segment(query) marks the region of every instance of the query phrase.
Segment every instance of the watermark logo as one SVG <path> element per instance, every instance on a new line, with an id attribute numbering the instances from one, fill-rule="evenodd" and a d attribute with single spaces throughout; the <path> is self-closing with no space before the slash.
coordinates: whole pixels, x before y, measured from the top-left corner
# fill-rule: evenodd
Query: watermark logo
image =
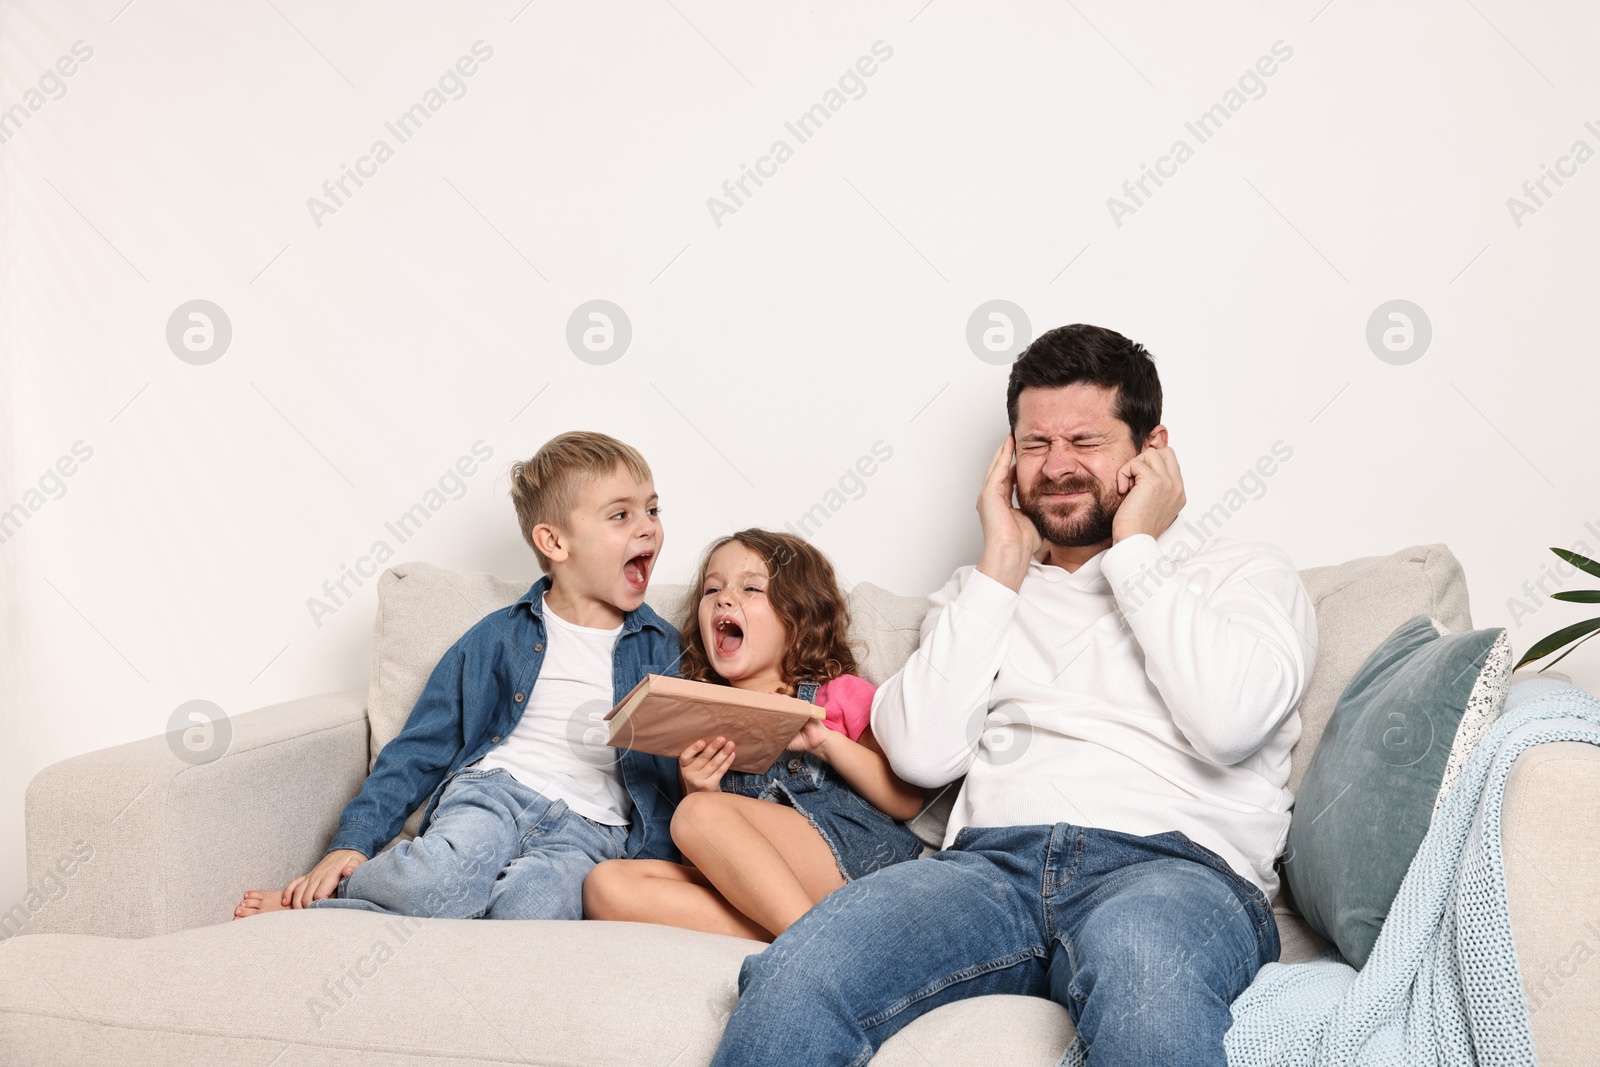
<path id="1" fill-rule="evenodd" d="M 870 906 L 867 902 L 882 895 L 879 886 L 872 878 L 860 878 L 825 896 L 762 952 L 748 957 L 741 973 L 741 985 L 764 982 L 781 975 L 797 990 L 826 990 L 832 988 L 837 981 L 835 958 L 831 953 L 816 951 L 820 940 L 825 947 L 832 938 L 837 917 L 842 912 L 858 912 Z"/>
<path id="2" fill-rule="evenodd" d="M 1506 206 L 1515 228 L 1522 228 L 1526 217 L 1536 214 L 1565 184 L 1564 180 L 1576 177 L 1580 167 L 1595 156 L 1595 149 L 1585 140 L 1581 138 L 1574 141 L 1566 154 L 1557 158 L 1554 167 L 1542 163 L 1539 176 L 1522 182 L 1522 198 L 1514 195 L 1507 198 Z M 1600 127 L 1592 120 L 1584 123 L 1585 131 L 1600 142 Z"/>
<path id="3" fill-rule="evenodd" d="M 324 981 L 321 986 L 321 995 L 313 995 L 307 998 L 307 1008 L 319 1028 L 346 1006 L 364 986 L 367 982 L 375 978 L 382 966 L 394 958 L 399 950 L 423 927 L 422 919 L 413 916 L 399 916 L 386 921 L 382 928 L 386 935 L 375 940 L 368 952 L 358 957 L 332 978 Z"/>
<path id="4" fill-rule="evenodd" d="M 1522 586 L 1523 596 L 1514 595 L 1507 598 L 1506 607 L 1513 625 L 1521 627 L 1526 619 L 1541 610 L 1555 591 L 1559 591 L 1563 583 L 1583 572 L 1558 554 L 1555 564 L 1542 563 L 1539 578 L 1526 580 Z M 1592 559 L 1597 557 L 1596 551 L 1585 539 L 1579 538 L 1570 544 L 1568 551 Z M 1586 523 L 1585 528 L 1600 544 L 1600 518 Z M 1553 592 L 1551 585 L 1557 587 Z"/>
<path id="5" fill-rule="evenodd" d="M 1013 302 L 1001 299 L 994 299 L 979 305 L 969 317 L 966 328 L 966 337 L 969 348 L 981 361 L 996 365 L 1007 365 L 1013 362 L 1033 339 L 1031 323 L 1025 311 Z"/>
<path id="6" fill-rule="evenodd" d="M 821 499 L 804 512 L 795 522 L 786 522 L 783 527 L 792 534 L 806 540 L 811 539 L 828 520 L 844 508 L 849 502 L 859 500 L 867 493 L 868 481 L 894 454 L 892 446 L 880 439 L 871 445 L 870 454 L 864 454 L 840 476 L 835 485 L 826 490 Z"/>
<path id="7" fill-rule="evenodd" d="M 232 331 L 230 318 L 220 306 L 208 300 L 194 299 L 178 306 L 169 317 L 166 328 L 166 335 L 169 348 L 179 359 L 192 365 L 207 365 L 215 362 L 223 356 L 231 344 Z"/>
<path id="8" fill-rule="evenodd" d="M 1408 300 L 1394 299 L 1380 305 L 1371 313 L 1366 326 L 1366 337 L 1369 349 L 1381 360 L 1392 365 L 1407 365 L 1421 359 L 1430 346 L 1432 334 L 1431 321 L 1426 312 L 1418 305 Z"/>
<path id="9" fill-rule="evenodd" d="M 341 163 L 341 174 L 325 181 L 321 188 L 322 197 L 307 197 L 306 206 L 316 229 L 322 228 L 324 217 L 337 214 L 366 182 L 378 175 L 379 167 L 395 157 L 398 148 L 410 140 L 450 101 L 462 99 L 468 92 L 467 80 L 477 73 L 479 65 L 488 61 L 494 54 L 493 48 L 480 39 L 472 44 L 469 55 L 463 54 L 437 78 L 435 85 L 425 90 L 420 99 L 383 126 L 394 142 L 384 137 L 375 138 L 364 155 L 357 157 L 354 167 Z"/>
<path id="10" fill-rule="evenodd" d="M 226 754 L 231 743 L 232 730 L 230 717 L 215 703 L 200 698 L 180 704 L 169 718 L 167 742 L 171 751 L 183 762 L 197 766 L 211 762 Z"/>
<path id="11" fill-rule="evenodd" d="M 611 701 L 597 698 L 581 703 L 565 722 L 565 738 L 568 748 L 578 759 L 604 770 L 609 770 L 620 763 L 627 744 L 632 739 L 631 719 L 622 729 L 618 747 L 609 746 L 610 723 L 604 718 L 614 705 Z"/>
<path id="12" fill-rule="evenodd" d="M 768 180 L 776 177 L 779 167 L 794 157 L 797 148 L 815 136 L 830 119 L 850 101 L 862 99 L 868 90 L 867 80 L 894 55 L 892 47 L 880 39 L 871 46 L 869 55 L 862 55 L 838 77 L 835 85 L 825 90 L 820 99 L 783 126 L 788 137 L 777 137 L 769 146 L 767 152 L 756 158 L 754 167 L 742 163 L 740 175 L 721 184 L 721 198 L 714 195 L 706 199 L 706 207 L 716 228 L 721 229 L 725 217 L 736 214 Z"/>
<path id="13" fill-rule="evenodd" d="M 1271 45 L 1269 54 L 1264 54 L 1238 77 L 1235 85 L 1226 89 L 1219 100 L 1192 120 L 1184 123 L 1185 130 L 1194 141 L 1181 137 L 1175 140 L 1166 153 L 1156 158 L 1154 166 L 1142 163 L 1140 176 L 1124 181 L 1121 188 L 1122 197 L 1107 197 L 1106 205 L 1114 226 L 1120 230 L 1126 217 L 1134 215 L 1152 199 L 1155 191 L 1177 175 L 1180 167 L 1194 157 L 1197 148 L 1216 136 L 1227 122 L 1250 101 L 1262 99 L 1269 89 L 1265 79 L 1272 77 L 1294 54 L 1293 47 L 1280 39 Z"/>
<path id="14" fill-rule="evenodd" d="M 617 304 L 608 300 L 594 299 L 579 305 L 569 317 L 566 328 L 566 338 L 569 349 L 582 361 L 595 365 L 605 365 L 615 362 L 623 356 L 631 343 L 632 333 L 631 321 L 625 311 Z"/>
<path id="15" fill-rule="evenodd" d="M 82 867 L 93 860 L 95 853 L 94 846 L 83 838 L 72 843 L 69 851 L 58 858 L 29 889 L 25 898 L 0 914 L 0 942 L 25 932 L 37 916 L 51 906 L 65 899 L 69 895 L 71 881 Z"/>
<path id="16" fill-rule="evenodd" d="M 1600 922 L 1588 919 L 1581 928 L 1582 934 L 1564 954 L 1545 966 L 1532 983 L 1524 982 L 1528 995 L 1530 1014 L 1537 1012 L 1551 1003 L 1596 954 L 1595 945 L 1600 943 Z"/>
<path id="17" fill-rule="evenodd" d="M 17 135 L 28 121 L 48 103 L 62 99 L 69 90 L 65 80 L 76 73 L 80 64 L 85 63 L 95 54 L 92 47 L 81 39 L 71 44 L 69 52 L 58 58 L 52 68 L 48 68 L 36 79 L 36 85 L 24 91 L 20 100 L 0 112 L 0 146 Z"/>
<path id="18" fill-rule="evenodd" d="M 1184 528 L 1185 539 L 1176 541 L 1156 562 L 1145 564 L 1125 579 L 1117 592 L 1117 612 L 1124 617 L 1135 613 L 1151 600 L 1172 578 L 1181 573 L 1182 565 L 1195 556 L 1227 522 L 1250 502 L 1261 499 L 1270 491 L 1268 482 L 1294 455 L 1293 447 L 1281 439 L 1274 442 L 1269 453 L 1261 456 L 1239 476 L 1234 486 L 1226 490 L 1222 498 L 1203 511 L 1196 508 L 1191 519 L 1186 508 Z"/>
<path id="19" fill-rule="evenodd" d="M 1002 713 L 984 703 L 975 708 L 967 727 L 967 746 L 974 751 L 976 759 L 993 766 L 1006 766 L 1019 761 L 1030 747 L 1034 732 L 1031 722 L 1020 705 L 1007 705 Z"/>
<path id="20" fill-rule="evenodd" d="M 351 601 L 367 581 L 377 576 L 396 552 L 395 545 L 402 545 L 416 536 L 426 522 L 443 509 L 449 501 L 460 500 L 468 491 L 468 480 L 493 456 L 493 448 L 481 439 L 471 445 L 470 455 L 461 455 L 414 504 L 393 519 L 384 522 L 384 529 L 389 536 L 375 539 L 367 553 L 356 558 L 353 566 L 341 562 L 339 575 L 322 583 L 322 597 L 307 597 L 306 606 L 316 629 L 322 628 L 325 620 Z"/>
<path id="21" fill-rule="evenodd" d="M 80 439 L 71 445 L 70 454 L 64 454 L 40 476 L 36 486 L 25 490 L 20 501 L 0 513 L 0 545 L 7 543 L 16 536 L 31 517 L 49 503 L 65 496 L 68 490 L 67 480 L 76 473 L 80 464 L 86 463 L 94 454 L 92 447 Z"/>
<path id="22" fill-rule="evenodd" d="M 1378 738 L 1377 754 L 1384 763 L 1396 767 L 1406 767 L 1416 764 L 1427 752 L 1433 743 L 1434 729 L 1431 718 L 1421 705 L 1413 708 L 1396 708 L 1389 710 L 1377 724 Z"/>

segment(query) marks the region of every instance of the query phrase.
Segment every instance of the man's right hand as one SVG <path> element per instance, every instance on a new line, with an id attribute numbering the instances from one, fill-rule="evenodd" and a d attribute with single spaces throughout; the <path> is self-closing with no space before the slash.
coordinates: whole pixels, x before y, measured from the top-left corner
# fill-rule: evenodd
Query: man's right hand
<path id="1" fill-rule="evenodd" d="M 361 853 L 350 848 L 331 851 L 306 875 L 295 878 L 283 891 L 282 900 L 283 907 L 304 908 L 314 901 L 324 899 L 332 895 L 341 878 L 346 877 L 368 858 Z"/>
<path id="2" fill-rule="evenodd" d="M 1031 561 L 1044 543 L 1031 518 L 1011 504 L 1016 484 L 1014 457 L 1014 437 L 1009 433 L 991 461 L 977 505 L 984 537 L 984 548 L 976 569 L 1015 591 L 1019 590 Z"/>

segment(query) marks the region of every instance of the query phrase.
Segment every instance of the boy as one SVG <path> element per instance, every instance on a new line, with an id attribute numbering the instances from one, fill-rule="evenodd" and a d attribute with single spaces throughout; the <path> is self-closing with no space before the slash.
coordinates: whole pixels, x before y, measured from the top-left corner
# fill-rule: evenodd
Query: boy
<path id="1" fill-rule="evenodd" d="M 602 715 L 649 673 L 675 675 L 680 648 L 677 630 L 644 604 L 645 589 L 664 539 L 651 472 L 638 451 L 604 434 L 572 431 L 550 440 L 530 460 L 513 464 L 511 492 L 523 535 L 546 574 L 518 602 L 479 621 L 441 658 L 402 730 L 380 753 L 359 794 L 346 806 L 327 855 L 281 891 L 249 891 L 234 914 L 239 918 L 282 908 L 345 907 L 426 917 L 580 919 L 584 876 L 600 860 L 625 857 L 679 860 L 668 829 L 681 789 L 676 761 L 588 741 Z M 380 852 L 424 797 L 429 801 L 418 837 Z"/>

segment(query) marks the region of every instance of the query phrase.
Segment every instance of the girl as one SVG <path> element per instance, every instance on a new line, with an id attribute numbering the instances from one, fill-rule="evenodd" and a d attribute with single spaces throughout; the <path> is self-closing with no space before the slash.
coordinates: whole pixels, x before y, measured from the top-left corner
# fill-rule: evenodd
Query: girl
<path id="1" fill-rule="evenodd" d="M 875 869 L 918 856 L 921 844 L 901 822 L 916 815 L 924 801 L 920 790 L 896 777 L 869 727 L 874 685 L 859 677 L 846 637 L 850 615 L 828 560 L 807 542 L 791 535 L 748 528 L 713 544 L 702 561 L 696 590 L 679 627 L 684 649 L 679 671 L 684 678 L 800 697 L 824 708 L 826 720 L 809 722 L 765 773 L 729 772 L 736 746 L 724 737 L 699 739 L 679 756 L 684 795 L 669 826 L 674 842 L 691 865 L 655 860 L 609 860 L 596 865 L 583 884 L 586 917 L 651 922 L 771 941 L 832 890 Z"/>

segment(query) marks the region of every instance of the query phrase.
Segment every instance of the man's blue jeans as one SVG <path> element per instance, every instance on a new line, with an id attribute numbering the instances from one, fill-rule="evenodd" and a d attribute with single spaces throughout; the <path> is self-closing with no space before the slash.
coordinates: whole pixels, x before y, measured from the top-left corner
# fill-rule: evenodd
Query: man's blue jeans
<path id="1" fill-rule="evenodd" d="M 339 883 L 335 896 L 316 902 L 316 907 L 343 907 L 423 917 L 514 919 L 582 919 L 582 881 L 599 861 L 624 856 L 628 826 L 595 823 L 518 781 L 504 767 L 487 770 L 468 768 L 457 772 L 445 787 L 426 833 L 372 857 Z"/>
<path id="2" fill-rule="evenodd" d="M 865 1064 L 887 1038 L 924 1013 L 956 1000 L 988 994 L 1019 994 L 1051 998 L 1068 1009 L 1089 1064 L 1152 1067 L 1226 1063 L 1222 1037 L 1231 1024 L 1230 1004 L 1281 948 L 1272 909 L 1259 888 L 1232 871 L 1221 857 L 1176 831 L 1146 837 L 1061 823 L 1035 826 L 963 828 L 947 851 L 873 872 L 826 897 L 761 953 L 745 958 L 739 977 L 740 998 L 712 1064 Z"/>

